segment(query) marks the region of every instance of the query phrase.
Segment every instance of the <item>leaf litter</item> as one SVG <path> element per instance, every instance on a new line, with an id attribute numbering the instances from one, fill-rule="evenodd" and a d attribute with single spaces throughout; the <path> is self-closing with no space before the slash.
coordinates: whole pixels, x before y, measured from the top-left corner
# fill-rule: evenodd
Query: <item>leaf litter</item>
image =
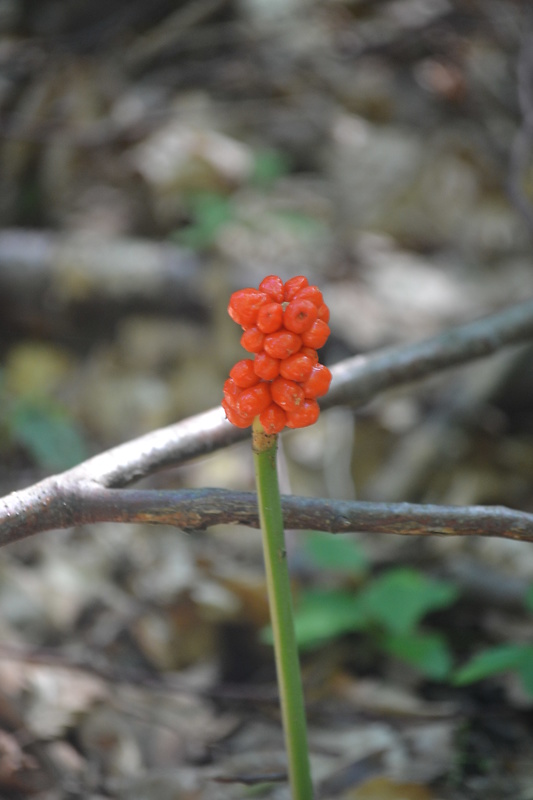
<path id="1" fill-rule="evenodd" d="M 524 298 L 531 286 L 528 228 L 507 197 L 509 154 L 519 121 L 511 105 L 523 26 L 520 8 L 496 1 L 485 13 L 506 36 L 499 37 L 464 3 L 308 4 L 200 4 L 200 17 L 186 18 L 187 7 L 161 1 L 155 18 L 140 4 L 119 4 L 115 23 L 101 3 L 86 13 L 44 2 L 33 16 L 6 4 L 3 57 L 13 68 L 0 101 L 12 123 L 0 149 L 5 181 L 0 210 L 0 325 L 4 338 L 0 382 L 2 404 L 0 481 L 5 493 L 99 450 L 218 403 L 224 373 L 241 351 L 225 319 L 226 297 L 240 285 L 256 284 L 267 272 L 310 270 L 333 312 L 329 361 L 429 335 Z M 263 633 L 267 621 L 260 548 L 256 532 L 225 527 L 192 536 L 169 529 L 107 524 L 37 537 L 3 551 L 0 566 L 0 794 L 62 800 L 68 797 L 220 800 L 251 796 L 286 798 L 285 771 L 271 654 Z M 289 535 L 297 604 L 318 596 L 344 598 L 366 593 L 373 615 L 364 631 L 353 621 L 303 654 L 313 765 L 320 797 L 428 800 L 527 799 L 531 785 L 531 699 L 512 671 L 461 688 L 404 660 L 398 636 L 445 638 L 458 665 L 487 647 L 529 643 L 530 609 L 523 601 L 533 574 L 531 547 L 505 541 L 419 540 L 358 535 L 347 562 L 305 550 L 305 534 Z M 285 437 L 285 491 L 307 494 L 462 504 L 500 503 L 529 510 L 532 456 L 530 349 L 525 348 L 379 399 L 355 416 L 349 408 L 324 415 L 319 427 Z M 250 489 L 249 454 L 240 446 L 149 479 L 149 488 L 214 485 Z M 386 613 L 399 596 L 375 597 L 392 567 L 413 568 L 441 587 L 453 581 L 458 599 L 448 606 L 437 592 L 422 608 L 403 603 L 397 618 Z"/>

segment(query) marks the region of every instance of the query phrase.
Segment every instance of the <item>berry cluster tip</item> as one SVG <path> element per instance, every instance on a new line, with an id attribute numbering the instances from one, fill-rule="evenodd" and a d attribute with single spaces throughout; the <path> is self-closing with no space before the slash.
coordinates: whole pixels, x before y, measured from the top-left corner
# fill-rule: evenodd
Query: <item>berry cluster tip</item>
<path id="1" fill-rule="evenodd" d="M 285 427 L 294 428 L 305 427 L 317 421 L 320 411 L 317 398 L 327 393 L 331 380 L 331 373 L 327 367 L 319 363 L 317 350 L 324 345 L 329 335 L 329 310 L 318 287 L 310 284 L 305 276 L 296 276 L 284 283 L 279 276 L 269 275 L 260 284 L 258 289 L 245 288 L 232 293 L 228 307 L 229 316 L 244 329 L 240 344 L 254 357 L 241 360 L 234 365 L 224 385 L 222 405 L 230 422 L 241 428 L 249 427 L 257 415 L 266 433 L 278 433 Z"/>

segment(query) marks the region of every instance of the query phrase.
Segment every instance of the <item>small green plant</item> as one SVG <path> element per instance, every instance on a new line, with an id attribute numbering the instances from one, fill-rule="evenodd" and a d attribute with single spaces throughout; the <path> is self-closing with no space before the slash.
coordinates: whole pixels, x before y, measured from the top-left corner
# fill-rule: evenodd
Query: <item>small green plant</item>
<path id="1" fill-rule="evenodd" d="M 490 647 L 476 654 L 465 664 L 454 673 L 453 682 L 458 686 L 467 685 L 504 672 L 513 671 L 519 675 L 524 689 L 529 695 L 533 696 L 533 644 L 522 641 L 522 643 L 503 644 Z M 533 585 L 524 596 L 524 603 L 528 611 L 533 612 Z"/>
<path id="2" fill-rule="evenodd" d="M 172 238 L 181 244 L 194 250 L 206 250 L 213 246 L 222 228 L 236 219 L 235 203 L 233 196 L 222 191 L 204 189 L 191 192 L 185 197 L 185 206 L 190 218 L 189 224 L 174 233 Z M 280 151 L 267 149 L 255 153 L 249 184 L 266 192 L 277 179 L 288 173 L 290 164 Z M 294 224 L 304 228 L 312 225 L 312 220 L 304 215 L 292 215 L 288 212 L 284 212 L 290 222 L 294 216 Z"/>
<path id="3" fill-rule="evenodd" d="M 286 156 L 280 151 L 275 149 L 262 149 L 255 152 L 254 162 L 251 179 L 252 184 L 261 188 L 268 188 L 277 180 L 290 172 L 290 163 Z"/>
<path id="4" fill-rule="evenodd" d="M 239 203 L 234 193 L 214 188 L 187 192 L 183 199 L 184 206 L 188 216 L 188 223 L 173 233 L 171 238 L 182 245 L 196 251 L 206 251 L 213 247 L 224 227 L 234 222 L 253 227 L 257 223 L 252 220 L 243 220 Z M 304 243 L 313 241 L 326 230 L 320 220 L 304 212 L 286 208 L 281 209 L 274 207 L 264 211 L 259 224 L 261 228 L 274 228 L 289 232 Z M 247 184 L 257 193 L 267 194 L 279 179 L 290 172 L 290 163 L 280 150 L 258 150 L 254 155 L 253 165 Z"/>
<path id="5" fill-rule="evenodd" d="M 4 422 L 10 439 L 23 447 L 34 460 L 37 465 L 47 470 L 62 470 L 67 469 L 84 460 L 88 455 L 84 440 L 77 426 L 68 413 L 60 406 L 50 401 L 41 398 L 35 399 L 21 399 L 14 403 Z"/>
<path id="6" fill-rule="evenodd" d="M 14 445 L 22 447 L 38 466 L 46 470 L 65 470 L 84 460 L 88 455 L 83 437 L 78 427 L 66 409 L 46 394 L 38 395 L 14 394 L 7 389 L 0 373 L 0 402 L 2 409 L 2 415 L 0 419 L 0 446 L 3 450 Z"/>
<path id="7" fill-rule="evenodd" d="M 313 790 L 309 759 L 304 699 L 295 632 L 290 579 L 287 563 L 282 512 L 277 470 L 277 435 L 286 428 L 300 428 L 315 424 L 321 411 L 317 399 L 327 393 L 331 379 L 330 369 L 319 363 L 318 351 L 329 337 L 329 310 L 318 287 L 310 284 L 305 276 L 295 276 L 284 283 L 279 276 L 269 275 L 262 280 L 258 289 L 246 288 L 233 292 L 228 307 L 229 316 L 243 329 L 241 344 L 253 358 L 242 359 L 233 366 L 223 388 L 222 404 L 229 422 L 240 428 L 252 427 L 252 444 L 273 644 L 292 800 L 312 800 Z"/>
<path id="8" fill-rule="evenodd" d="M 210 191 L 202 191 L 191 194 L 187 200 L 187 205 L 191 219 L 190 224 L 174 234 L 173 238 L 181 244 L 194 250 L 205 250 L 213 245 L 220 230 L 234 218 L 234 213 L 232 199 L 224 194 Z"/>
<path id="9" fill-rule="evenodd" d="M 435 679 L 444 679 L 452 668 L 452 658 L 445 639 L 438 633 L 426 631 L 418 626 L 427 613 L 450 606 L 457 598 L 457 588 L 450 583 L 430 578 L 415 569 L 394 568 L 373 579 L 369 579 L 361 588 L 307 591 L 302 594 L 296 611 L 295 624 L 298 644 L 303 649 L 311 649 L 333 638 L 355 631 L 367 633 L 378 648 L 413 665 L 424 674 Z M 346 558 L 342 570 L 351 561 L 357 568 L 358 550 L 353 542 L 336 540 L 331 544 L 338 545 L 337 553 L 324 553 L 324 565 L 335 565 L 336 558 Z M 363 566 L 364 562 L 360 560 L 358 565 Z"/>
<path id="10" fill-rule="evenodd" d="M 318 531 L 311 531 L 306 535 L 305 549 L 308 556 L 323 570 L 332 570 L 337 574 L 355 577 L 366 575 L 369 568 L 369 563 L 364 551 L 353 538 L 341 536 L 333 537 L 329 534 Z"/>

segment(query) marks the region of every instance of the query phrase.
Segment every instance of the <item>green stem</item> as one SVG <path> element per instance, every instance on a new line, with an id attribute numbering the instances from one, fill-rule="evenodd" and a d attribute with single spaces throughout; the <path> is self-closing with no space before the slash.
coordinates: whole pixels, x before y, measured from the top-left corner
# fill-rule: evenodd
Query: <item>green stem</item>
<path id="1" fill-rule="evenodd" d="M 312 800 L 313 796 L 310 768 L 303 692 L 294 625 L 290 581 L 287 564 L 282 514 L 276 463 L 277 435 L 267 435 L 256 417 L 253 426 L 253 451 L 267 585 L 283 726 L 285 736 L 292 800 Z"/>

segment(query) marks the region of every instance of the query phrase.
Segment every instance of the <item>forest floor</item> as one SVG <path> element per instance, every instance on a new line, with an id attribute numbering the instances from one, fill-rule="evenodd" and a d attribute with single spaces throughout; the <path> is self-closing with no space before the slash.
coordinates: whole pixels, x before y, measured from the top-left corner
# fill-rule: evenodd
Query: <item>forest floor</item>
<path id="1" fill-rule="evenodd" d="M 57 3 L 3 3 L 0 18 L 0 173 L 0 496 L 15 491 L 122 442 L 218 405 L 227 371 L 242 354 L 237 329 L 225 313 L 230 293 L 274 273 L 286 278 L 303 272 L 322 289 L 331 310 L 331 339 L 324 351 L 326 363 L 425 338 L 533 297 L 530 110 L 533 104 L 533 20 L 520 2 L 450 0 L 365 2 L 176 0 Z M 169 526 L 101 524 L 43 533 L 4 548 L 0 554 L 0 796 L 4 799 L 228 800 L 288 797 L 258 531 L 226 524 L 191 534 Z M 409 537 L 360 533 L 341 537 L 288 531 L 314 776 L 320 800 L 533 800 L 533 551 L 529 543 L 479 537 Z M 505 506 L 533 512 L 533 387 L 530 346 L 523 345 L 378 397 L 364 409 L 332 408 L 311 428 L 282 434 L 282 492 L 351 500 Z M 141 487 L 253 489 L 253 465 L 248 441 L 145 478 Z M 459 668 L 488 649 L 487 661 L 471 684 L 458 680 Z"/>

